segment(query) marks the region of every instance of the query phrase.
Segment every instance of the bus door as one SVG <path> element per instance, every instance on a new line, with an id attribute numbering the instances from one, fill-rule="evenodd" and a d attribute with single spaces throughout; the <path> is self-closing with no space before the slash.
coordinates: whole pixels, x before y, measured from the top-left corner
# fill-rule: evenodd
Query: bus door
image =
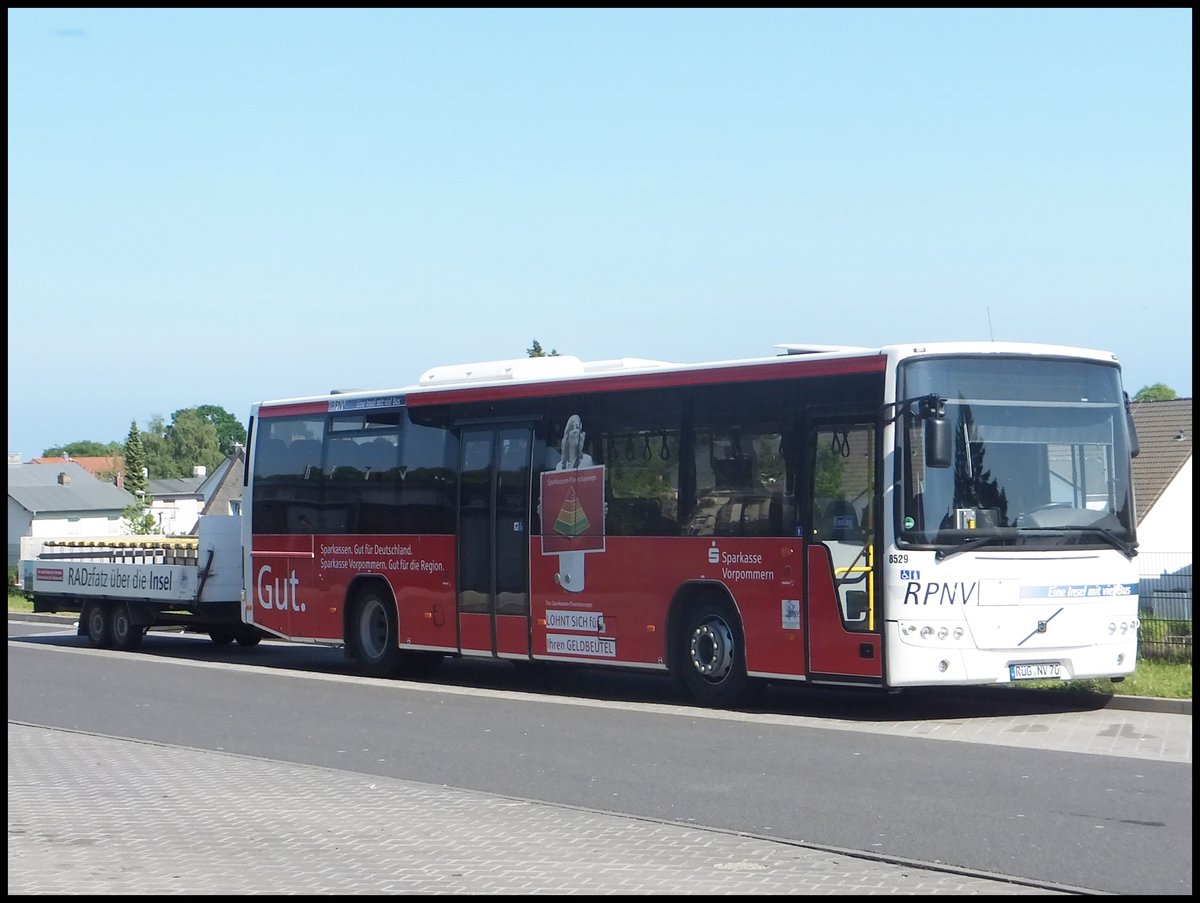
<path id="1" fill-rule="evenodd" d="M 458 547 L 458 589 L 457 602 L 460 650 L 465 654 L 528 658 L 530 647 L 529 539 L 531 460 L 534 430 L 529 424 L 464 425 L 461 442 Z"/>
<path id="2" fill-rule="evenodd" d="M 883 680 L 880 640 L 881 617 L 875 592 L 874 555 L 876 508 L 877 433 L 875 419 L 841 417 L 811 420 L 807 447 L 809 512 L 806 522 L 806 637 L 810 680 L 877 684 Z"/>

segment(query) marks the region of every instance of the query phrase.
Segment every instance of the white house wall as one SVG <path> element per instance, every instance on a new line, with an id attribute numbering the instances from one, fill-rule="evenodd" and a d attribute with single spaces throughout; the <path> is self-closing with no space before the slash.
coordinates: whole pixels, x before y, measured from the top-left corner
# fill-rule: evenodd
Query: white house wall
<path id="1" fill-rule="evenodd" d="M 124 523 L 119 514 L 111 515 L 94 515 L 75 517 L 57 516 L 33 518 L 29 535 L 40 538 L 65 537 L 106 537 L 128 535 L 128 530 L 124 528 Z"/>
<path id="2" fill-rule="evenodd" d="M 203 499 L 193 497 L 167 500 L 154 499 L 150 511 L 158 523 L 157 532 L 165 535 L 180 536 L 189 534 L 197 522 L 203 505 Z"/>
<path id="3" fill-rule="evenodd" d="M 1190 457 L 1138 526 L 1139 556 L 1164 555 L 1175 556 L 1186 555 L 1187 561 L 1191 562 L 1192 550 L 1192 462 Z"/>
<path id="4" fill-rule="evenodd" d="M 20 537 L 31 535 L 32 514 L 10 497 L 8 501 L 7 521 L 8 525 L 8 565 L 13 567 L 19 559 Z"/>

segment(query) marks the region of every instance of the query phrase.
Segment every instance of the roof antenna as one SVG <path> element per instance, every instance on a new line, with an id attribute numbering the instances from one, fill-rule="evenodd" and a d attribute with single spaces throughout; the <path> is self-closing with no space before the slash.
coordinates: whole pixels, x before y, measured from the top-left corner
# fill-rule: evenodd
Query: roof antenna
<path id="1" fill-rule="evenodd" d="M 990 340 L 994 342 L 994 334 L 992 328 L 992 323 L 990 313 L 990 306 L 987 306 L 986 308 L 989 327 L 989 332 Z"/>

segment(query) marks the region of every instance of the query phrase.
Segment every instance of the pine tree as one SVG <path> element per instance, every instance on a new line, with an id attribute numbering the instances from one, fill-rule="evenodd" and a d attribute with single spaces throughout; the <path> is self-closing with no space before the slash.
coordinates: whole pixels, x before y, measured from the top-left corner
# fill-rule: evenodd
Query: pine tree
<path id="1" fill-rule="evenodd" d="M 124 449 L 126 471 L 125 488 L 136 496 L 137 500 L 122 510 L 122 518 L 127 522 L 130 532 L 136 535 L 143 535 L 155 533 L 157 525 L 156 520 L 149 510 L 153 500 L 148 491 L 148 476 L 146 468 L 146 456 L 136 422 L 132 421 Z"/>
<path id="2" fill-rule="evenodd" d="M 146 470 L 146 454 L 136 422 L 132 421 L 124 448 L 124 458 L 126 466 L 125 488 L 136 495 L 140 492 L 145 493 L 148 489 L 148 476 Z"/>

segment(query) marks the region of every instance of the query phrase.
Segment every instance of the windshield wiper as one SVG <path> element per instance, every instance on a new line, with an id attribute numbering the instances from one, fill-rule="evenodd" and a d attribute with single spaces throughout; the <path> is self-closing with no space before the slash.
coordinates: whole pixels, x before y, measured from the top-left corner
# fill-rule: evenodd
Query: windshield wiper
<path id="1" fill-rule="evenodd" d="M 1012 534 L 1002 534 L 994 533 L 988 535 L 980 536 L 959 544 L 949 549 L 939 548 L 935 553 L 935 559 L 939 561 L 973 548 L 978 548 L 995 543 L 1006 542 L 1014 538 Z"/>
<path id="2" fill-rule="evenodd" d="M 1110 530 L 1099 526 L 1065 525 L 1056 527 L 1036 528 L 1022 528 L 1026 530 L 1049 534 L 1084 533 L 1094 533 L 1101 537 L 1109 544 L 1131 560 L 1138 554 L 1137 544 L 1126 542 Z"/>

